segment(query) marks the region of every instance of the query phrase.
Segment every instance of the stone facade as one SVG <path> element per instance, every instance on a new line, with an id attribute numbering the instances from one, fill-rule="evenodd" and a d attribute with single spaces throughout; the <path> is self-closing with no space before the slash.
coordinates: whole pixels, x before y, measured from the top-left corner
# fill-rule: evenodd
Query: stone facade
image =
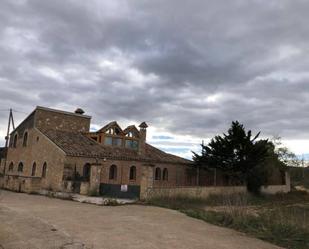
<path id="1" fill-rule="evenodd" d="M 218 172 L 197 172 L 190 167 L 191 161 L 164 152 L 146 143 L 147 133 L 147 126 L 145 122 L 141 123 L 138 130 L 133 124 L 123 130 L 115 121 L 104 126 L 96 132 L 89 132 L 91 116 L 83 115 L 80 109 L 76 114 L 42 107 L 37 107 L 10 135 L 9 148 L 0 151 L 0 187 L 23 192 L 37 192 L 43 189 L 57 191 L 72 192 L 95 195 L 106 195 L 130 198 L 146 198 L 150 192 L 155 193 L 158 189 L 164 193 L 198 193 L 206 194 L 221 190 L 219 186 L 231 184 Z M 288 189 L 283 183 L 284 174 L 279 174 L 275 177 L 277 186 L 263 189 L 264 191 L 275 192 Z M 214 190 L 201 188 L 179 188 L 179 186 L 195 186 L 198 185 L 215 185 Z M 240 185 L 239 189 L 244 189 Z"/>
<path id="2" fill-rule="evenodd" d="M 175 186 L 183 181 L 185 169 L 191 162 L 187 160 L 165 153 L 151 146 L 146 143 L 146 123 L 142 123 L 139 131 L 135 126 L 129 126 L 123 131 L 116 122 L 112 122 L 96 132 L 89 132 L 90 124 L 90 117 L 79 113 L 70 113 L 42 107 L 37 107 L 10 135 L 9 146 L 5 160 L 1 160 L 1 171 L 4 175 L 1 179 L 2 187 L 16 191 L 33 192 L 44 189 L 57 191 L 76 192 L 83 194 L 99 194 L 103 192 L 110 194 L 125 194 L 130 191 L 137 197 L 150 186 Z M 103 144 L 105 136 L 114 139 L 121 139 L 122 143 Z M 159 167 L 162 175 L 165 171 L 165 178 L 161 177 L 157 180 L 153 176 Z"/>

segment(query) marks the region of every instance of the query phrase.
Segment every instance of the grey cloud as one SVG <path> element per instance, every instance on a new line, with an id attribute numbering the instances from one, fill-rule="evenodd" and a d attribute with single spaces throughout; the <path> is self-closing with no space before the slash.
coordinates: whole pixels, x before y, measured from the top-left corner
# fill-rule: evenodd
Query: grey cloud
<path id="1" fill-rule="evenodd" d="M 308 19 L 309 3 L 305 1 L 272 0 L 265 2 L 256 0 L 248 1 L 165 1 L 46 1 L 32 0 L 15 2 L 6 0 L 1 2 L 0 17 L 0 58 L 0 104 L 6 108 L 10 107 L 29 113 L 37 104 L 71 110 L 80 106 L 94 117 L 93 121 L 100 125 L 110 120 L 129 121 L 148 121 L 151 125 L 176 134 L 186 134 L 196 137 L 206 138 L 225 131 L 232 120 L 238 119 L 254 130 L 261 130 L 267 137 L 276 134 L 289 138 L 309 138 L 309 120 L 306 115 L 309 105 L 308 43 L 309 36 Z M 0 119 L 2 124 L 6 122 L 6 117 L 1 114 Z"/>

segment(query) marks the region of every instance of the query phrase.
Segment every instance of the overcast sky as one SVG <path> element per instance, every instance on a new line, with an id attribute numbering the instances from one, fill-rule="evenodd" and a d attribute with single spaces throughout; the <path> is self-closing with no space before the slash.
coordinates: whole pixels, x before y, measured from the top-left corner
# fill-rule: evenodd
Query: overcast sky
<path id="1" fill-rule="evenodd" d="M 190 157 L 190 150 L 197 150 L 202 139 L 208 139 L 227 130 L 232 120 L 238 120 L 255 132 L 261 131 L 264 137 L 281 136 L 286 144 L 297 154 L 309 153 L 309 55 L 309 0 L 232 0 L 200 1 L 158 0 L 154 1 L 130 0 L 65 1 L 61 0 L 46 1 L 40 0 L 0 0 L 0 124 L 1 145 L 6 131 L 8 114 L 4 109 L 12 108 L 20 112 L 14 112 L 15 120 L 19 122 L 38 105 L 72 111 L 81 106 L 92 118 L 93 130 L 112 120 L 117 120 L 123 126 L 146 121 L 150 126 L 148 137 L 149 142 L 172 153 Z"/>

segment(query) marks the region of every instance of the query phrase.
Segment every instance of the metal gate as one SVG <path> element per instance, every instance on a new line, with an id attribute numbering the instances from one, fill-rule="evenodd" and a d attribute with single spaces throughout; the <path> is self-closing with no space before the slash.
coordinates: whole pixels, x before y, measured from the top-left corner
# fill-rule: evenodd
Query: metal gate
<path id="1" fill-rule="evenodd" d="M 127 185 L 111 184 L 101 183 L 100 186 L 100 195 L 117 198 L 127 198 L 132 199 L 139 198 L 140 196 L 140 186 L 138 185 Z"/>

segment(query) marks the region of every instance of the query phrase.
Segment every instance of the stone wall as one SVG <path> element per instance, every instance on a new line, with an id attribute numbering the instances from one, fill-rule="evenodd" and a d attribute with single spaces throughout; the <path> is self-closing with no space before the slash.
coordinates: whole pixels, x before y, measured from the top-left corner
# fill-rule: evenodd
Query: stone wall
<path id="1" fill-rule="evenodd" d="M 35 117 L 35 127 L 45 130 L 52 129 L 70 131 L 88 132 L 90 128 L 90 123 L 91 117 L 84 115 L 59 111 L 52 110 L 47 108 L 42 108 L 38 107 L 36 110 Z"/>
<path id="2" fill-rule="evenodd" d="M 27 146 L 23 147 L 23 139 L 21 138 L 18 139 L 16 148 L 11 147 L 8 149 L 6 165 L 2 165 L 3 169 L 6 168 L 6 174 L 14 176 L 18 178 L 28 177 L 32 177 L 32 169 L 34 162 L 36 165 L 36 169 L 34 177 L 38 177 L 41 178 L 41 182 L 40 183 L 42 188 L 52 188 L 56 190 L 61 190 L 61 186 L 63 171 L 64 160 L 65 156 L 64 152 L 51 142 L 50 143 L 49 139 L 36 129 L 27 129 L 28 135 L 28 139 Z M 46 161 L 46 165 L 47 163 L 46 177 L 42 179 L 42 174 L 43 165 Z M 21 172 L 18 171 L 18 167 L 19 163 L 23 163 L 23 171 Z M 11 171 L 8 170 L 11 163 L 13 163 L 13 170 Z"/>
<path id="3" fill-rule="evenodd" d="M 192 187 L 181 186 L 177 187 L 160 187 L 156 186 L 152 188 L 143 189 L 143 194 L 140 195 L 144 199 L 155 197 L 171 197 L 180 196 L 200 198 L 206 198 L 212 194 L 222 194 L 243 193 L 247 192 L 246 186 L 214 186 L 198 187 L 200 186 Z M 286 185 L 273 185 L 265 186 L 261 188 L 261 192 L 266 194 L 287 193 L 291 191 L 290 180 L 290 176 L 286 171 Z"/>
<path id="4" fill-rule="evenodd" d="M 7 189 L 19 192 L 33 193 L 37 193 L 40 191 L 41 187 L 41 179 L 38 177 L 26 177 L 14 175 L 7 175 L 3 177 L 1 182 L 2 182 L 1 187 Z"/>

